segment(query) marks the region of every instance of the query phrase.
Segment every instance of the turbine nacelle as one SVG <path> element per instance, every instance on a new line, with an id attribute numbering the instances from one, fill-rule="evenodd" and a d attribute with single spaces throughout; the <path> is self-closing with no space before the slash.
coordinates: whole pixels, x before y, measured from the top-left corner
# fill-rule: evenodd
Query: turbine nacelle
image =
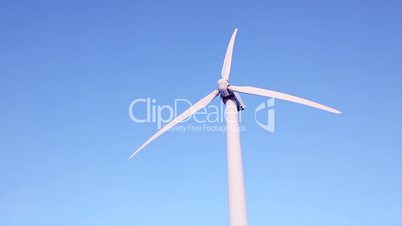
<path id="1" fill-rule="evenodd" d="M 230 85 L 228 81 L 224 79 L 220 79 L 217 83 L 220 96 L 223 102 L 226 104 L 226 101 L 230 99 L 234 101 L 236 103 L 238 111 L 244 110 L 244 105 L 241 98 L 239 94 L 235 92 L 229 90 L 228 88 Z"/>

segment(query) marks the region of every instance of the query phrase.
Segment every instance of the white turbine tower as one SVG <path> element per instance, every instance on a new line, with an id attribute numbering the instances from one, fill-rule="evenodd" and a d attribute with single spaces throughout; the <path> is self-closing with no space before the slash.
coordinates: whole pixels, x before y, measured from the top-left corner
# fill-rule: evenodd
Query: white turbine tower
<path id="1" fill-rule="evenodd" d="M 221 74 L 221 79 L 218 80 L 218 90 L 213 91 L 167 124 L 153 135 L 132 154 L 129 158 L 130 159 L 134 156 L 147 145 L 164 133 L 196 112 L 205 107 L 216 97 L 220 94 L 222 100 L 226 106 L 225 116 L 227 129 L 227 146 L 228 188 L 229 222 L 230 226 L 248 226 L 243 173 L 242 157 L 240 139 L 238 117 L 238 111 L 243 110 L 243 103 L 238 93 L 242 93 L 280 99 L 305 105 L 338 114 L 342 113 L 335 109 L 329 107 L 306 99 L 283 93 L 249 86 L 234 86 L 229 84 L 229 79 L 234 42 L 237 32 L 236 28 L 231 37 L 226 53 Z"/>

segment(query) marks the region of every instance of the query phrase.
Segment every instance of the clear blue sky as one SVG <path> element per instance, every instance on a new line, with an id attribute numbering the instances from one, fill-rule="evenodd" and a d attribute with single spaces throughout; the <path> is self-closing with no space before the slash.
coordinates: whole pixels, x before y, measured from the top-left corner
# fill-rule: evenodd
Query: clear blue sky
<path id="1" fill-rule="evenodd" d="M 402 1 L 267 1 L 236 3 L 230 1 L 4 1 L 0 5 L 0 226 L 111 226 L 218 226 L 227 225 L 226 154 L 224 133 L 203 133 L 165 134 L 129 162 L 128 155 L 156 131 L 155 124 L 134 124 L 127 114 L 129 103 L 136 98 L 155 97 L 160 104 L 171 104 L 175 98 L 186 98 L 195 102 L 216 87 L 227 43 L 234 28 L 239 28 L 234 54 L 231 82 L 240 85 L 253 85 L 292 93 L 336 107 L 343 111 L 343 115 L 335 115 L 295 104 L 276 101 L 276 133 L 269 133 L 256 126 L 253 109 L 266 99 L 242 95 L 250 110 L 243 111 L 243 124 L 248 130 L 241 134 L 243 149 L 250 226 L 398 226 L 402 225 L 402 22 Z"/>

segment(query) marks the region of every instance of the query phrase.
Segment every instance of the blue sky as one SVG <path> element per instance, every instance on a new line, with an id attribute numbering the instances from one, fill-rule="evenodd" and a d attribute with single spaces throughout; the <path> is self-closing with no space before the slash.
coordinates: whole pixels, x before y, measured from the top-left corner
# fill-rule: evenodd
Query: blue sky
<path id="1" fill-rule="evenodd" d="M 250 225 L 305 226 L 393 226 L 402 225 L 402 119 L 402 44 L 402 3 L 397 1 L 252 1 L 241 2 L 193 1 L 9 1 L 0 3 L 0 126 L 0 226 L 38 225 L 81 226 L 95 225 L 184 226 L 208 226 L 227 225 L 226 154 L 225 133 L 181 133 L 165 134 L 129 162 L 127 157 L 156 130 L 155 124 L 132 123 L 127 112 L 130 102 L 138 98 L 155 98 L 159 104 L 172 104 L 175 98 L 186 98 L 195 102 L 216 87 L 228 40 L 234 28 L 239 28 L 233 59 L 231 78 L 233 84 L 258 86 L 291 93 L 336 107 L 343 111 L 343 115 L 335 115 L 295 104 L 275 101 L 276 133 L 268 133 L 255 123 L 253 109 L 267 99 L 242 95 L 248 107 L 243 113 L 242 125 L 248 129 L 241 134 Z"/>

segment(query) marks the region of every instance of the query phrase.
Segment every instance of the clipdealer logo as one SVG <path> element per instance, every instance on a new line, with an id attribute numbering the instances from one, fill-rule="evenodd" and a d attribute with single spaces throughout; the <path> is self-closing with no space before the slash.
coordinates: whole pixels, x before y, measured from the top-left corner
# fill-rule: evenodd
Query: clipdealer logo
<path id="1" fill-rule="evenodd" d="M 132 101 L 129 106 L 128 112 L 131 120 L 136 123 L 151 123 L 156 125 L 157 129 L 161 128 L 166 124 L 174 119 L 181 114 L 183 110 L 191 107 L 192 103 L 186 99 L 175 99 L 173 105 L 167 105 L 159 104 L 155 98 L 151 98 L 139 98 Z M 184 122 L 192 120 L 197 124 L 188 124 L 185 126 L 180 123 L 169 130 L 172 132 L 185 132 L 189 131 L 196 132 L 202 131 L 211 132 L 226 132 L 226 126 L 218 126 L 215 124 L 225 122 L 225 106 L 221 101 L 219 105 L 208 105 L 181 122 Z M 275 124 L 274 121 L 274 99 L 272 98 L 258 106 L 255 110 L 255 120 L 258 125 L 265 130 L 273 133 Z M 242 115 L 242 110 L 239 113 L 239 123 L 241 123 Z M 240 130 L 244 131 L 246 130 L 245 126 L 240 125 Z"/>

